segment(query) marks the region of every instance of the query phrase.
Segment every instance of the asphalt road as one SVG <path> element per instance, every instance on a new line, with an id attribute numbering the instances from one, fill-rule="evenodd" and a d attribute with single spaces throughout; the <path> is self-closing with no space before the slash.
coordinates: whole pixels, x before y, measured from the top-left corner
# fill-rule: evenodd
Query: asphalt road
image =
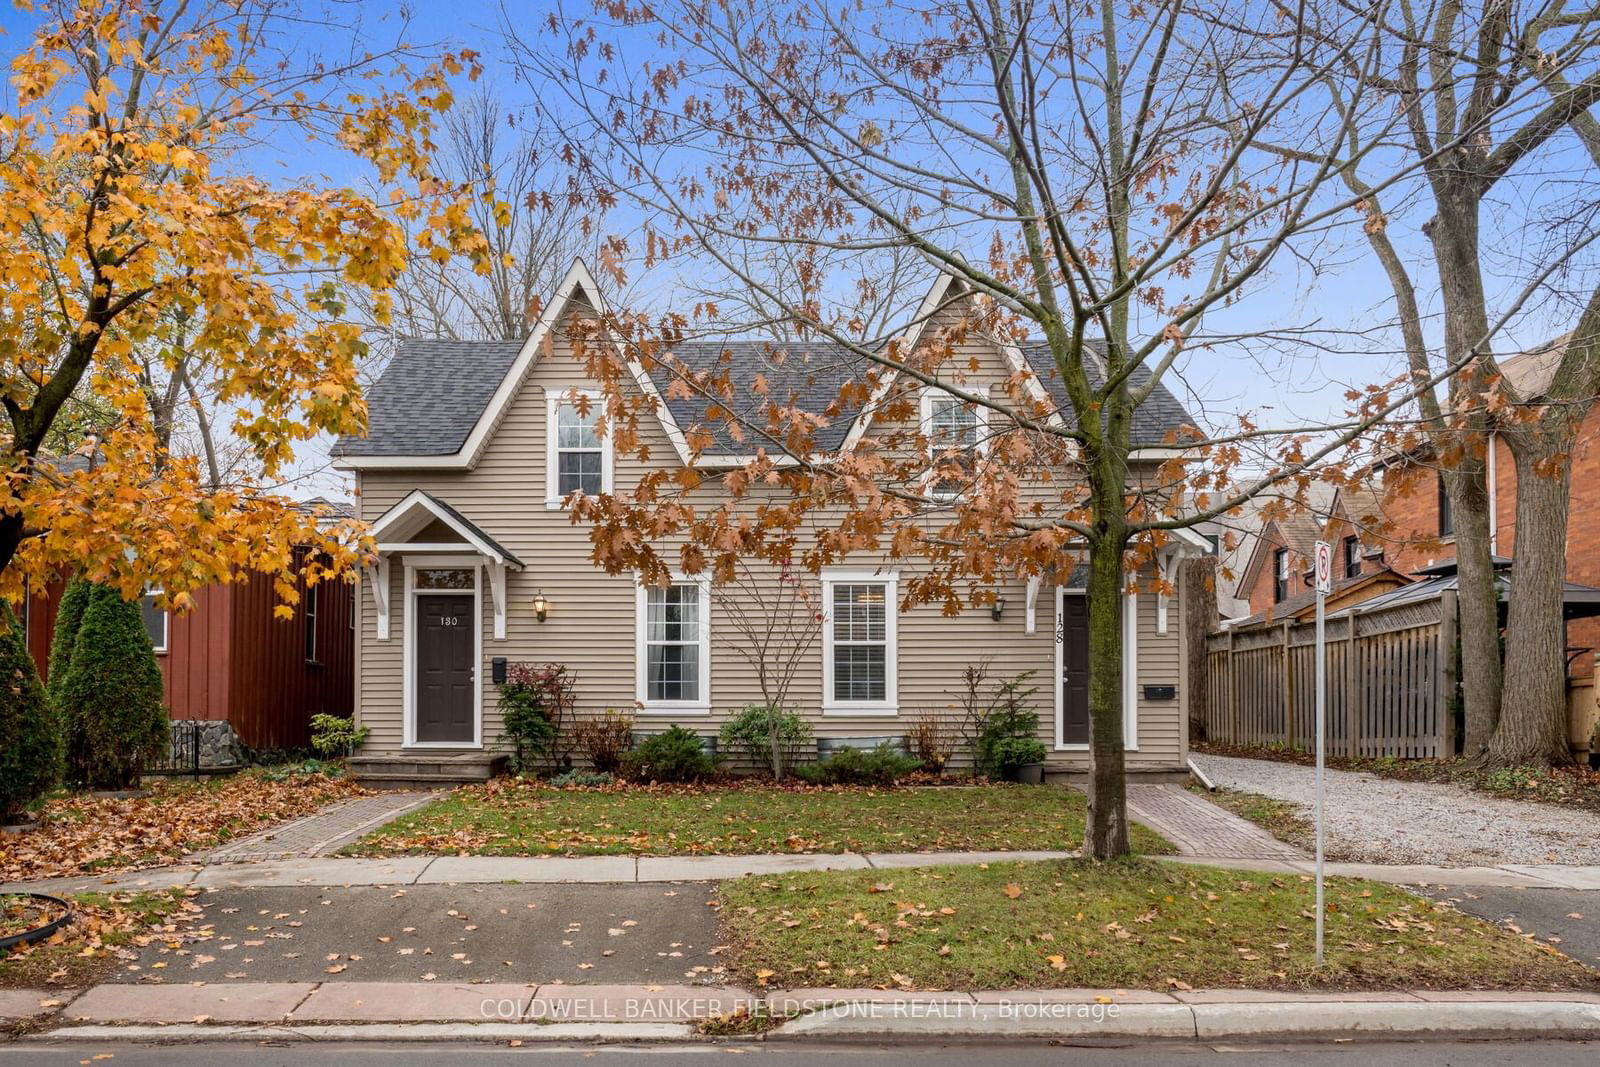
<path id="1" fill-rule="evenodd" d="M 174 941 L 155 939 L 115 974 L 113 981 L 149 983 L 315 981 L 456 982 L 683 983 L 717 980 L 716 913 L 708 904 L 714 887 L 689 883 L 633 885 L 416 885 L 404 887 L 309 887 L 215 890 L 195 898 L 204 912 Z"/>
<path id="2" fill-rule="evenodd" d="M 1358 1067 L 1397 1064 L 1419 1067 L 1494 1067 L 1535 1064 L 1545 1067 L 1590 1067 L 1600 1060 L 1600 1044 L 1558 1042 L 1270 1045 L 1205 1048 L 1147 1045 L 1111 1049 L 1057 1046 L 897 1045 L 892 1047 L 749 1044 L 649 1046 L 500 1046 L 432 1044 L 387 1045 L 227 1045 L 155 1046 L 124 1043 L 53 1045 L 26 1042 L 0 1046 L 0 1067 L 77 1067 L 86 1062 L 107 1067 L 373 1067 L 430 1067 L 435 1064 L 582 1063 L 596 1067 L 627 1067 L 641 1062 L 703 1064 L 716 1058 L 784 1067 L 806 1067 L 818 1063 L 870 1067 L 964 1067 L 976 1063 L 1003 1063 L 1008 1067 L 1040 1067 L 1070 1064 L 1076 1067 L 1208 1067 L 1239 1063 L 1260 1067 L 1290 1062 L 1298 1067 Z"/>
<path id="3" fill-rule="evenodd" d="M 1477 887 L 1426 890 L 1437 899 L 1448 900 L 1463 912 L 1497 923 L 1509 924 L 1521 931 L 1553 945 L 1565 954 L 1591 967 L 1600 968 L 1600 892 L 1551 889 Z"/>

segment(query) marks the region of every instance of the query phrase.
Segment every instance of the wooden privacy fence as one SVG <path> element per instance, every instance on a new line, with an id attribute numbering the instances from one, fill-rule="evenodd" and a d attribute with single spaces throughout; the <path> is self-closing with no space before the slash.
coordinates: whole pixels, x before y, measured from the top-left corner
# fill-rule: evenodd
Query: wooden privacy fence
<path id="1" fill-rule="evenodd" d="M 1456 755 L 1456 592 L 1446 589 L 1439 598 L 1361 614 L 1359 609 L 1326 621 L 1327 752 L 1339 756 L 1421 758 L 1446 757 Z M 1208 696 L 1205 726 L 1207 740 L 1229 744 L 1311 750 L 1315 739 L 1315 623 L 1286 621 L 1209 635 L 1206 642 Z"/>

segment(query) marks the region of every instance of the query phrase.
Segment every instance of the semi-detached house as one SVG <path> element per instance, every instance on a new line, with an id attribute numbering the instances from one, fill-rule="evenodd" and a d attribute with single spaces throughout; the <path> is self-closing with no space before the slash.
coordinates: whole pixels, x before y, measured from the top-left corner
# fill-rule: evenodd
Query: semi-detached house
<path id="1" fill-rule="evenodd" d="M 335 464 L 356 476 L 358 513 L 376 536 L 378 559 L 363 572 L 358 600 L 355 713 L 370 732 L 363 755 L 409 775 L 484 762 L 503 746 L 494 675 L 499 662 L 561 663 L 577 672 L 579 715 L 630 709 L 644 732 L 678 724 L 712 736 L 727 717 L 760 698 L 753 669 L 712 637 L 727 621 L 704 576 L 684 576 L 670 588 L 649 588 L 591 564 L 588 530 L 571 522 L 562 500 L 571 493 L 627 492 L 649 467 L 631 450 L 617 451 L 595 425 L 597 410 L 577 398 L 600 395 L 570 343 L 575 320 L 603 309 L 601 293 L 582 264 L 575 264 L 523 342 L 405 340 L 369 394 L 369 432 L 337 443 Z M 963 667 L 985 659 L 995 677 L 1032 671 L 1050 773 L 1083 770 L 1088 758 L 1086 615 L 1080 568 L 995 587 L 1004 604 L 945 617 L 937 604 L 901 609 L 903 584 L 916 564 L 864 553 L 815 577 L 824 626 L 789 696 L 823 739 L 897 736 L 920 713 L 955 717 Z M 1175 536 L 1124 599 L 1126 742 L 1131 772 L 1180 771 L 1187 757 L 1184 645 L 1172 565 L 1179 554 L 1207 548 L 1201 537 Z M 824 343 L 698 343 L 673 353 L 684 362 L 734 360 L 736 376 L 762 375 L 822 411 L 861 364 Z M 1001 388 L 1024 369 L 1063 412 L 1069 410 L 1046 350 L 968 337 L 957 359 L 965 389 Z M 695 399 L 667 398 L 666 372 L 634 367 L 633 386 L 652 398 L 655 418 L 640 428 L 653 466 L 691 463 L 684 434 L 704 419 Z M 1137 415 L 1138 469 L 1152 472 L 1171 431 L 1191 421 L 1173 395 L 1161 388 Z M 981 435 L 983 415 L 937 387 L 924 387 L 921 418 L 947 433 Z M 821 449 L 850 449 L 888 430 L 865 410 L 827 420 L 815 443 Z M 941 276 L 928 295 L 917 323 L 960 311 L 961 283 Z M 691 461 L 701 468 L 734 465 L 739 459 L 719 445 Z"/>

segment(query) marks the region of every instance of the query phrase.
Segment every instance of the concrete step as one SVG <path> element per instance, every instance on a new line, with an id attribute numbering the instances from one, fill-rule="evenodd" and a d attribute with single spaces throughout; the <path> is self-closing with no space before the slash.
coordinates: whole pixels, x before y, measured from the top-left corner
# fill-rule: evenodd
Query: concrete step
<path id="1" fill-rule="evenodd" d="M 350 761 L 351 769 L 358 781 L 376 788 L 427 788 L 449 785 L 485 782 L 505 769 L 506 759 L 505 755 L 490 753 L 454 754 L 437 756 L 408 753 L 360 755 Z"/>

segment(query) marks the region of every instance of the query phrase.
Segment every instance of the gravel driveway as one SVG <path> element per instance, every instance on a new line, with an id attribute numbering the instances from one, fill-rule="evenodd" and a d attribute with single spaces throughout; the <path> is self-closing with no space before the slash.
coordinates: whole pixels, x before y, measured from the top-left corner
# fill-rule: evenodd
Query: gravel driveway
<path id="1" fill-rule="evenodd" d="M 1328 770 L 1326 774 L 1327 821 L 1325 831 L 1329 856 L 1343 860 L 1394 864 L 1493 865 L 1504 863 L 1600 864 L 1600 816 L 1557 806 L 1498 799 L 1456 785 L 1397 781 L 1365 773 Z M 1309 821 L 1314 799 L 1314 768 L 1287 763 L 1196 754 L 1193 761 L 1220 787 L 1265 795 L 1297 805 Z"/>

